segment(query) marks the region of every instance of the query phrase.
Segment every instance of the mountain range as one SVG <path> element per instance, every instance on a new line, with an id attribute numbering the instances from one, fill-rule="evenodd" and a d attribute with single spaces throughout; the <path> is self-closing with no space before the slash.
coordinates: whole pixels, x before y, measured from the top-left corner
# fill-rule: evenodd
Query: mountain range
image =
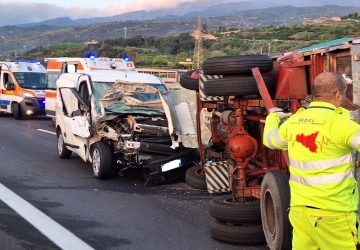
<path id="1" fill-rule="evenodd" d="M 172 8 L 156 10 L 144 10 L 132 12 L 106 17 L 96 17 L 77 19 L 74 20 L 68 17 L 61 17 L 36 23 L 16 25 L 20 27 L 38 26 L 43 25 L 63 27 L 70 26 L 80 26 L 104 23 L 116 22 L 135 21 L 158 20 L 181 19 L 195 18 L 199 16 L 202 17 L 215 17 L 236 16 L 250 14 L 245 11 L 276 8 L 285 6 L 304 7 L 315 6 L 319 7 L 324 5 L 329 6 L 334 5 L 338 6 L 338 10 L 334 9 L 333 14 L 341 13 L 357 9 L 353 7 L 360 7 L 360 0 L 343 0 L 340 4 L 338 0 L 300 0 L 248 0 L 244 1 L 228 0 L 224 0 L 219 3 L 218 1 L 208 0 L 201 0 L 193 2 L 183 2 Z M 283 13 L 279 13 L 279 15 L 285 15 L 288 13 L 284 12 Z M 306 11 L 301 15 L 306 16 Z M 320 16 L 323 11 L 320 10 Z"/>
<path id="2" fill-rule="evenodd" d="M 291 24 L 299 24 L 306 18 L 316 18 L 326 16 L 344 16 L 357 11 L 360 12 L 360 3 L 354 6 L 340 6 L 332 5 L 307 7 L 277 6 L 267 7 L 275 4 L 268 0 L 263 0 L 261 6 L 257 0 L 242 2 L 229 2 L 216 5 L 209 0 L 203 0 L 204 5 L 196 6 L 200 2 L 194 2 L 188 5 L 184 3 L 177 6 L 183 6 L 181 10 L 174 14 L 175 9 L 133 12 L 110 17 L 102 17 L 73 20 L 67 17 L 54 19 L 42 22 L 13 26 L 0 26 L 0 56 L 6 56 L 12 53 L 20 54 L 25 51 L 41 46 L 45 47 L 62 43 L 82 43 L 92 40 L 99 41 L 124 37 L 124 28 L 127 27 L 127 38 L 138 36 L 176 36 L 182 33 L 190 33 L 194 30 L 195 18 L 201 15 L 209 31 L 216 30 L 220 27 L 240 29 L 246 29 L 271 26 L 285 26 Z M 322 1 L 313 0 L 314 5 Z"/>

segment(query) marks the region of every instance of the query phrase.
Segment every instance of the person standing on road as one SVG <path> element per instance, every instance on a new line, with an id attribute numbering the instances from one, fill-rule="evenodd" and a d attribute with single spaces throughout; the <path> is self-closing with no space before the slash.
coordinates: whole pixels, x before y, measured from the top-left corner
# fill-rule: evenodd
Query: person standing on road
<path id="1" fill-rule="evenodd" d="M 350 119 L 349 112 L 341 107 L 346 99 L 345 94 L 347 86 L 340 74 L 327 72 L 321 74 L 316 78 L 312 87 L 313 100 L 307 109 L 302 108 L 280 125 L 283 118 L 289 116 L 277 107 L 272 109 L 266 119 L 263 141 L 264 145 L 272 149 L 288 150 L 289 156 L 290 186 L 291 196 L 289 218 L 293 228 L 293 250 L 325 250 L 356 249 L 358 242 L 358 223 L 357 214 L 359 197 L 355 173 L 354 151 L 360 151 L 360 125 Z"/>

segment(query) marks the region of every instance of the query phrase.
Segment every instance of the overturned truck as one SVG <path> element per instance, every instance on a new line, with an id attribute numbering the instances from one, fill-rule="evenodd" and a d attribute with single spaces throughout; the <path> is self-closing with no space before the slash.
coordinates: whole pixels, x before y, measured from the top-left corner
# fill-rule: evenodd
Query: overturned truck
<path id="1" fill-rule="evenodd" d="M 172 117 L 176 116 L 174 103 L 166 103 L 166 86 L 156 77 L 146 74 L 141 74 L 136 72 L 104 71 L 99 70 L 79 73 L 69 73 L 61 75 L 57 82 L 56 117 L 57 141 L 58 154 L 61 159 L 69 158 L 73 152 L 80 156 L 83 160 L 91 163 L 94 176 L 101 179 L 108 178 L 116 171 L 121 174 L 130 169 L 140 169 L 148 181 L 153 181 L 157 182 L 166 180 L 173 176 L 169 173 L 184 169 L 194 161 L 197 155 L 191 147 L 184 146 L 182 134 L 172 124 Z M 191 117 L 189 106 L 184 106 L 185 112 Z M 181 109 L 177 112 L 183 113 Z"/>
<path id="2" fill-rule="evenodd" d="M 211 58 L 204 62 L 203 69 L 198 72 L 200 76 L 189 73 L 183 86 L 197 91 L 198 113 L 205 109 L 213 113 L 208 126 L 211 133 L 211 141 L 207 144 L 199 144 L 201 163 L 197 171 L 199 178 L 211 193 L 232 192 L 227 196 L 218 196 L 209 203 L 209 212 L 211 216 L 210 230 L 213 237 L 226 242 L 248 245 L 266 243 L 271 250 L 291 249 L 292 231 L 287 215 L 290 202 L 287 156 L 285 151 L 267 149 L 262 142 L 265 119 L 269 109 L 275 105 L 289 112 L 295 112 L 301 107 L 306 107 L 311 97 L 311 86 L 316 76 L 325 71 L 341 73 L 349 84 L 348 99 L 360 106 L 360 39 L 345 38 L 314 46 L 273 58 L 259 55 Z M 357 109 L 349 101 L 347 109 Z M 201 130 L 197 134 L 201 138 Z M 199 78 L 198 81 L 190 78 Z"/>

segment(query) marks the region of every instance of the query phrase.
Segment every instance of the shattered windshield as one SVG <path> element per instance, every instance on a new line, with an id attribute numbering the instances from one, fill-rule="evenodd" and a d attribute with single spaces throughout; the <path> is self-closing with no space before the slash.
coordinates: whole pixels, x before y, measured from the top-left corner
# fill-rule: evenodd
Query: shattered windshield
<path id="1" fill-rule="evenodd" d="M 162 115 L 164 113 L 158 91 L 161 92 L 167 91 L 166 87 L 161 84 L 150 84 L 122 82 L 118 82 L 114 83 L 110 82 L 94 82 L 94 94 L 97 104 L 97 111 L 108 114 L 116 113 L 119 114 L 129 114 L 156 115 Z"/>
<path id="2" fill-rule="evenodd" d="M 15 72 L 14 75 L 16 79 L 20 86 L 21 87 L 27 89 L 45 89 L 46 87 L 46 73 L 22 72 Z"/>
<path id="3" fill-rule="evenodd" d="M 103 95 L 108 91 L 112 89 L 114 84 L 113 82 L 94 82 L 94 95 L 97 100 L 100 100 Z M 133 97 L 142 101 L 149 101 L 161 99 L 158 93 L 136 93 L 132 95 L 135 96 Z M 165 85 L 161 84 L 147 84 L 152 87 L 153 87 L 158 90 L 158 91 L 163 92 L 167 91 Z"/>

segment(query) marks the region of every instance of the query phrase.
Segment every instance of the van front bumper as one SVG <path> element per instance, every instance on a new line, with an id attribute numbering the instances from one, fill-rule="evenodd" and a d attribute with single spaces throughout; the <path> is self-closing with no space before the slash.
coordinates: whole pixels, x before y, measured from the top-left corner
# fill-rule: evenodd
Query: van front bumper
<path id="1" fill-rule="evenodd" d="M 33 98 L 25 97 L 22 102 L 19 103 L 22 116 L 28 116 L 41 115 L 45 115 L 45 98 Z"/>

